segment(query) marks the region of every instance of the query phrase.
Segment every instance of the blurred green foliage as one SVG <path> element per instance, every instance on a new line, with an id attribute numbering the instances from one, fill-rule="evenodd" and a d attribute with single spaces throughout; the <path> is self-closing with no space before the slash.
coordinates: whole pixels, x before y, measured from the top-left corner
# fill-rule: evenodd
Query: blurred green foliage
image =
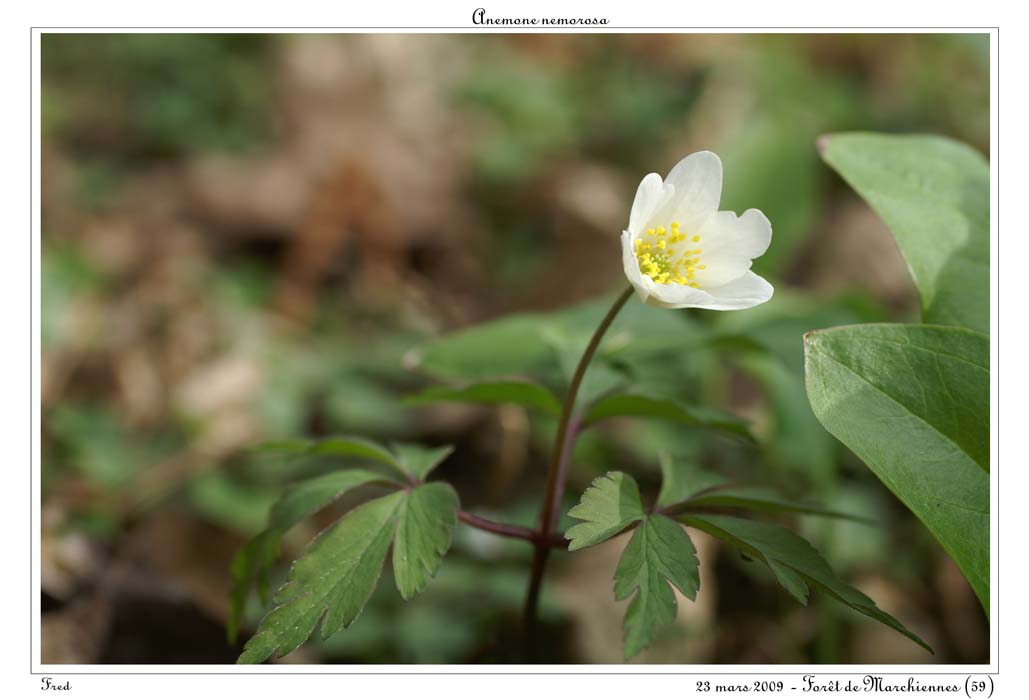
<path id="1" fill-rule="evenodd" d="M 182 35 L 146 34 L 97 35 L 44 34 L 41 45 L 44 131 L 78 147 L 83 154 L 115 159 L 145 160 L 215 150 L 237 150 L 249 148 L 267 137 L 270 127 L 272 87 L 265 78 L 274 41 L 270 36 L 239 34 L 204 34 Z"/>

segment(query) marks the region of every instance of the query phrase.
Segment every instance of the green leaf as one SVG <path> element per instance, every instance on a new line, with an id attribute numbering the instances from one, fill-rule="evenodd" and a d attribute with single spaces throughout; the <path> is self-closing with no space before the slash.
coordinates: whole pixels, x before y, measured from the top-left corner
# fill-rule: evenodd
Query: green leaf
<path id="1" fill-rule="evenodd" d="M 662 483 L 657 502 L 658 507 L 664 507 L 684 501 L 699 492 L 718 487 L 724 485 L 725 481 L 721 476 L 701 469 L 687 461 L 674 459 L 667 454 L 662 454 L 660 458 L 660 466 L 662 474 Z"/>
<path id="2" fill-rule="evenodd" d="M 405 400 L 409 403 L 418 404 L 445 401 L 491 404 L 514 404 L 538 410 L 555 417 L 561 413 L 561 404 L 547 388 L 528 380 L 500 380 L 478 382 L 459 387 L 432 387 Z"/>
<path id="3" fill-rule="evenodd" d="M 280 534 L 274 531 L 264 530 L 245 544 L 235 556 L 231 565 L 231 575 L 233 583 L 229 598 L 229 612 L 226 625 L 229 644 L 235 644 L 238 636 L 239 626 L 243 616 L 248 595 L 255 579 L 261 599 L 267 599 L 268 579 L 267 573 L 278 555 Z"/>
<path id="4" fill-rule="evenodd" d="M 782 497 L 763 487 L 735 487 L 691 497 L 682 502 L 676 511 L 683 512 L 706 508 L 734 508 L 751 511 L 774 513 L 792 513 L 836 518 L 868 523 L 872 522 L 860 516 L 835 511 L 816 504 L 796 501 Z"/>
<path id="5" fill-rule="evenodd" d="M 284 586 L 276 593 L 274 602 L 278 605 L 262 619 L 257 632 L 247 643 L 238 663 L 260 663 L 274 654 L 282 656 L 296 649 L 309 637 L 320 620 L 322 637 L 327 638 L 343 627 L 349 626 L 359 615 L 375 587 L 396 526 L 398 512 L 407 496 L 406 492 L 398 492 L 363 504 L 351 511 L 311 543 L 304 554 L 294 565 Z"/>
<path id="6" fill-rule="evenodd" d="M 605 475 L 597 478 L 584 493 L 579 503 L 569 511 L 568 515 L 582 521 L 568 529 L 565 536 L 569 541 L 569 552 L 600 543 L 623 530 L 632 523 L 643 519 L 645 515 L 637 484 L 632 477 L 621 472 L 610 472 Z"/>
<path id="7" fill-rule="evenodd" d="M 989 610 L 989 338 L 975 331 L 937 326 L 870 324 L 810 333 L 805 338 L 807 388 L 810 402 L 821 423 L 853 452 L 922 520 L 957 564 L 977 594 L 985 610 Z"/>
<path id="8" fill-rule="evenodd" d="M 355 469 L 332 472 L 290 485 L 278 500 L 273 504 L 268 517 L 268 528 L 284 533 L 299 522 L 341 497 L 348 491 L 363 485 L 378 482 L 390 483 L 380 474 L 366 470 Z"/>
<path id="9" fill-rule="evenodd" d="M 584 427 L 609 418 L 630 416 L 653 418 L 725 431 L 753 442 L 754 438 L 745 422 L 730 415 L 708 408 L 687 406 L 670 398 L 620 393 L 605 396 L 590 407 L 583 420 Z"/>
<path id="10" fill-rule="evenodd" d="M 416 444 L 406 443 L 395 443 L 391 446 L 396 457 L 396 463 L 403 473 L 420 482 L 424 480 L 427 476 L 433 470 L 453 452 L 454 448 L 449 445 L 431 448 Z"/>
<path id="11" fill-rule="evenodd" d="M 820 142 L 823 159 L 834 169 L 879 213 L 893 234 L 910 269 L 921 299 L 925 323 L 962 326 L 989 333 L 989 165 L 979 152 L 963 144 L 943 137 L 920 135 L 901 136 L 866 133 L 849 133 L 826 136 Z"/>
<path id="12" fill-rule="evenodd" d="M 624 617 L 624 650 L 626 659 L 632 658 L 652 642 L 656 627 L 675 620 L 677 605 L 672 585 L 690 600 L 695 600 L 699 585 L 699 564 L 693 544 L 681 525 L 662 515 L 651 515 L 645 517 L 635 530 L 619 561 L 615 576 L 615 598 L 620 601 L 636 593 Z"/>
<path id="13" fill-rule="evenodd" d="M 291 485 L 271 508 L 266 529 L 247 542 L 237 554 L 231 568 L 233 582 L 227 626 L 229 641 L 234 643 L 252 583 L 256 581 L 261 598 L 266 600 L 268 573 L 278 554 L 281 535 L 302 520 L 320 510 L 349 491 L 360 486 L 385 480 L 381 474 L 365 470 L 345 470 L 330 473 Z"/>
<path id="14" fill-rule="evenodd" d="M 662 515 L 648 515 L 644 510 L 637 485 L 632 477 L 621 472 L 611 472 L 595 480 L 568 515 L 583 521 L 568 529 L 566 536 L 570 541 L 569 550 L 573 551 L 605 541 L 634 523 L 639 523 L 617 566 L 615 591 L 616 601 L 636 594 L 626 613 L 624 622 L 626 659 L 633 657 L 651 642 L 656 627 L 674 620 L 677 607 L 672 584 L 693 601 L 699 587 L 699 565 L 693 545 L 683 528 L 677 523 Z"/>
<path id="15" fill-rule="evenodd" d="M 384 447 L 372 441 L 358 437 L 343 436 L 316 440 L 293 440 L 270 442 L 259 446 L 254 450 L 265 452 L 282 452 L 295 454 L 316 455 L 347 456 L 367 459 L 378 462 L 395 469 L 401 468 L 393 454 Z"/>
<path id="16" fill-rule="evenodd" d="M 825 516 L 867 522 L 864 518 L 827 509 L 816 504 L 796 501 L 782 497 L 769 489 L 759 486 L 733 485 L 717 474 L 703 470 L 686 461 L 673 459 L 665 453 L 661 457 L 662 484 L 657 505 L 667 513 L 682 513 L 711 508 L 733 508 L 763 512 L 784 512 Z"/>
<path id="17" fill-rule="evenodd" d="M 393 551 L 393 568 L 398 589 L 405 600 L 423 590 L 429 577 L 434 576 L 440 564 L 442 557 L 450 547 L 453 529 L 457 521 L 458 497 L 451 485 L 437 482 L 413 488 L 400 509 Z"/>
<path id="18" fill-rule="evenodd" d="M 490 380 L 497 377 L 526 376 L 537 378 L 548 386 L 562 389 L 570 377 L 568 365 L 574 366 L 598 324 L 610 307 L 612 297 L 605 298 L 550 313 L 531 313 L 511 315 L 450 333 L 428 343 L 409 356 L 415 366 L 431 375 L 444 378 Z M 696 332 L 685 315 L 637 304 L 632 309 L 616 318 L 601 344 L 593 371 L 600 367 L 608 355 L 636 349 L 640 352 L 666 352 L 685 344 Z"/>
<path id="19" fill-rule="evenodd" d="M 879 609 L 872 600 L 837 577 L 819 553 L 808 542 L 781 526 L 726 516 L 706 515 L 680 517 L 683 522 L 731 544 L 745 553 L 765 563 L 772 571 L 781 585 L 801 604 L 807 604 L 809 587 L 813 586 L 855 610 L 892 628 L 932 653 L 930 647 L 893 617 Z"/>

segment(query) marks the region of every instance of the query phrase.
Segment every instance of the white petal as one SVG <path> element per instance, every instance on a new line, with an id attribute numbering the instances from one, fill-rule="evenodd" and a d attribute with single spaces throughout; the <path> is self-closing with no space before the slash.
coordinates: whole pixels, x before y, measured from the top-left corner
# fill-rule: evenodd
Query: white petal
<path id="1" fill-rule="evenodd" d="M 628 230 L 632 234 L 637 235 L 644 229 L 652 216 L 665 199 L 665 188 L 661 178 L 657 173 L 652 173 L 644 177 L 639 186 L 631 209 Z"/>
<path id="2" fill-rule="evenodd" d="M 696 230 L 713 214 L 718 210 L 722 186 L 722 165 L 718 156 L 710 151 L 701 151 L 690 155 L 680 161 L 670 172 L 665 182 L 674 187 L 675 194 L 658 214 L 665 226 L 672 221 L 678 221 L 687 232 Z"/>
<path id="3" fill-rule="evenodd" d="M 736 310 L 749 308 L 768 301 L 773 295 L 773 288 L 766 280 L 752 272 L 748 271 L 740 277 L 723 285 L 705 290 L 711 297 L 713 301 L 697 307 L 715 310 Z"/>
<path id="4" fill-rule="evenodd" d="M 634 253 L 633 248 L 635 237 L 628 231 L 624 231 L 621 238 L 623 254 L 623 266 L 626 276 L 643 302 L 647 301 L 650 294 L 650 289 L 651 285 L 646 284 L 643 276 L 639 268 L 638 262 Z"/>
<path id="5" fill-rule="evenodd" d="M 748 209 L 738 218 L 734 212 L 726 211 L 720 212 L 710 220 L 701 232 L 705 252 L 715 252 L 725 248 L 735 254 L 752 259 L 759 257 L 765 253 L 771 242 L 772 230 L 770 222 L 760 210 Z"/>
<path id="6" fill-rule="evenodd" d="M 749 209 L 740 217 L 729 211 L 719 212 L 708 220 L 699 232 L 701 239 L 696 245 L 703 251 L 701 261 L 705 266 L 705 270 L 697 272 L 697 281 L 705 288 L 715 287 L 739 278 L 751 267 L 751 261 L 764 253 L 769 246 L 772 234 L 770 221 L 759 210 Z"/>
<path id="7" fill-rule="evenodd" d="M 683 285 L 675 284 L 660 285 L 654 284 L 650 298 L 645 301 L 650 305 L 668 309 L 689 308 L 708 308 L 707 305 L 715 301 L 707 291 Z"/>

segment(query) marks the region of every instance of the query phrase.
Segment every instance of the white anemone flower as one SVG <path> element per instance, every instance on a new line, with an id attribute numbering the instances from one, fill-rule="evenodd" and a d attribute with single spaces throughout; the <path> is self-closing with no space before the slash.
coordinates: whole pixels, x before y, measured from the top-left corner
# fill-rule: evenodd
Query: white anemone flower
<path id="1" fill-rule="evenodd" d="M 750 271 L 752 260 L 766 252 L 771 240 L 771 224 L 761 211 L 751 208 L 738 217 L 734 212 L 718 210 L 722 184 L 722 165 L 718 156 L 707 150 L 688 155 L 674 167 L 663 182 L 657 173 L 648 174 L 640 184 L 631 210 L 628 228 L 622 235 L 624 272 L 643 302 L 665 308 L 699 308 L 715 310 L 735 310 L 749 308 L 770 300 L 774 290 L 766 280 Z"/>

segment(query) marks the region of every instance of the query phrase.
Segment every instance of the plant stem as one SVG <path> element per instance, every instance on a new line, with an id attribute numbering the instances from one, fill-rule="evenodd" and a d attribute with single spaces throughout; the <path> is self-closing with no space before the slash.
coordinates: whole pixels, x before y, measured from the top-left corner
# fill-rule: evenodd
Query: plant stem
<path id="1" fill-rule="evenodd" d="M 559 500 L 563 492 L 576 431 L 579 420 L 572 420 L 579 389 L 587 369 L 604 335 L 617 315 L 633 293 L 632 287 L 628 287 L 615 301 L 597 328 L 581 357 L 566 394 L 552 453 L 537 533 L 539 538 L 536 542 L 524 612 L 525 641 L 527 653 L 531 653 L 534 646 L 539 594 L 550 549 L 545 543 L 550 539 L 558 517 Z"/>
<path id="2" fill-rule="evenodd" d="M 567 547 L 567 540 L 561 535 L 552 535 L 544 540 L 537 531 L 524 527 L 496 522 L 459 509 L 457 516 L 460 521 L 478 529 L 504 537 L 525 540 L 535 545 L 538 543 L 549 548 Z"/>

